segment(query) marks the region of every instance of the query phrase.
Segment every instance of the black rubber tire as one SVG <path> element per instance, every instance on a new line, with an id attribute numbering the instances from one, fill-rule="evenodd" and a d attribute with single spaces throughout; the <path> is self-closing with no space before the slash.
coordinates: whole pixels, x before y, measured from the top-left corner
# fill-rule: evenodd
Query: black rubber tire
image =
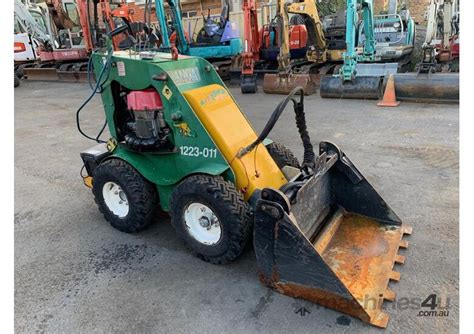
<path id="1" fill-rule="evenodd" d="M 109 159 L 100 164 L 93 172 L 93 192 L 97 205 L 107 221 L 115 228 L 123 232 L 130 233 L 138 232 L 144 229 L 152 220 L 158 209 L 158 196 L 156 186 L 147 180 L 141 175 L 130 165 L 124 161 L 119 159 Z M 108 181 L 112 181 L 119 185 L 126 194 L 129 205 L 129 212 L 123 219 L 116 215 L 109 209 L 104 201 L 103 194 L 103 187 Z"/>
<path id="2" fill-rule="evenodd" d="M 203 260 L 215 264 L 224 264 L 233 261 L 239 257 L 251 239 L 252 223 L 248 203 L 246 203 L 243 196 L 235 187 L 233 183 L 226 181 L 220 176 L 213 176 L 200 174 L 190 176 L 176 186 L 171 196 L 170 207 L 171 222 L 178 235 L 184 242 L 188 248 Z M 184 217 L 184 213 L 188 205 L 193 202 L 198 202 L 207 206 L 215 213 L 221 224 L 222 234 L 220 239 L 215 245 L 208 245 L 200 242 L 193 237 L 188 231 Z"/>
<path id="3" fill-rule="evenodd" d="M 24 70 L 26 67 L 30 67 L 27 65 L 32 65 L 30 64 L 22 64 L 20 65 L 19 65 L 16 71 L 16 74 L 20 79 L 23 78 L 23 77 L 25 73 L 24 74 Z"/>
<path id="4" fill-rule="evenodd" d="M 272 143 L 266 146 L 267 150 L 276 163 L 280 169 L 286 166 L 292 166 L 290 167 L 300 168 L 300 164 L 298 160 L 290 150 L 281 144 L 276 142 L 272 142 Z"/>
<path id="5" fill-rule="evenodd" d="M 20 84 L 20 80 L 18 76 L 17 77 L 16 73 L 14 73 L 14 87 L 18 87 Z"/>

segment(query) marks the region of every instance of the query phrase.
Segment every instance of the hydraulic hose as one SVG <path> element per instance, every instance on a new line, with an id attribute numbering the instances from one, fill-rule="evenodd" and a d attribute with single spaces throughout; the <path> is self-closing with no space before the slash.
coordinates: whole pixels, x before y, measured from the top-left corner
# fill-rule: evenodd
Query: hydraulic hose
<path id="1" fill-rule="evenodd" d="M 110 42 L 107 51 L 107 57 L 105 62 L 98 77 L 97 78 L 95 88 L 94 86 L 90 95 L 82 104 L 76 111 L 76 123 L 78 131 L 86 138 L 94 141 L 98 143 L 107 143 L 104 141 L 99 139 L 105 129 L 107 124 L 107 120 L 106 120 L 95 138 L 88 135 L 81 129 L 80 122 L 80 113 L 83 109 L 92 99 L 97 92 L 101 92 L 101 88 L 104 83 L 108 80 L 108 76 L 111 64 L 113 53 L 113 45 L 111 40 L 114 36 L 127 31 L 131 32 L 131 27 L 127 24 L 119 27 L 108 33 L 108 37 Z M 88 71 L 88 81 L 91 88 L 92 88 L 91 80 L 92 64 L 92 57 L 89 58 L 87 69 Z M 102 80 L 103 76 L 107 72 L 106 80 Z"/>
<path id="2" fill-rule="evenodd" d="M 240 150 L 237 156 L 241 157 L 249 153 L 267 137 L 275 125 L 283 111 L 291 100 L 293 103 L 297 128 L 303 143 L 304 154 L 302 167 L 306 170 L 309 168 L 314 170 L 315 164 L 315 156 L 313 147 L 307 129 L 304 111 L 304 90 L 300 85 L 291 91 L 287 97 L 278 104 L 264 128 L 256 140 L 246 147 Z M 299 95 L 299 101 L 295 100 L 295 95 Z"/>
<path id="3" fill-rule="evenodd" d="M 107 79 L 103 83 L 102 79 L 106 71 L 110 69 L 111 62 L 113 51 L 109 50 L 106 61 L 97 79 L 96 85 L 89 96 L 76 111 L 76 123 L 78 131 L 86 138 L 94 141 L 98 143 L 105 143 L 105 141 L 99 139 L 99 138 L 105 129 L 107 122 L 105 122 L 101 129 L 95 138 L 88 135 L 83 131 L 80 125 L 80 113 L 86 105 L 90 102 L 101 86 Z M 88 64 L 88 75 L 89 83 L 92 89 L 90 78 L 90 76 L 92 61 L 91 62 L 92 57 L 90 57 Z"/>

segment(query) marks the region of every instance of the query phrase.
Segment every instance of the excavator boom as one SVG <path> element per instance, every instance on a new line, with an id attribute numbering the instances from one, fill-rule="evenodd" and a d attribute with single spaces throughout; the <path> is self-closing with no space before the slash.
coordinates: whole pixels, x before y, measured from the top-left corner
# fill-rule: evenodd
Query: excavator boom
<path id="1" fill-rule="evenodd" d="M 244 22 L 244 49 L 241 55 L 242 59 L 241 74 L 241 89 L 242 93 L 255 93 L 257 90 L 257 84 L 256 82 L 257 76 L 254 72 L 255 61 L 259 61 L 259 49 L 258 51 L 259 40 L 258 31 L 259 33 L 257 10 L 255 0 L 243 0 L 242 7 Z"/>

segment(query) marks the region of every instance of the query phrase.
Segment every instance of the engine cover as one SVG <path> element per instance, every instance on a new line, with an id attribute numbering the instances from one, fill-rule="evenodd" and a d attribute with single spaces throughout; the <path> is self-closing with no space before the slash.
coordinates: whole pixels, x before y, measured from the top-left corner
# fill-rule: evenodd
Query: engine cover
<path id="1" fill-rule="evenodd" d="M 127 101 L 128 109 L 133 112 L 135 119 L 135 132 L 137 137 L 145 139 L 157 137 L 159 136 L 160 126 L 158 117 L 158 113 L 163 109 L 162 101 L 160 96 L 153 88 L 140 91 L 133 91 L 128 94 Z"/>
<path id="2" fill-rule="evenodd" d="M 127 99 L 127 105 L 129 110 L 137 111 L 141 111 L 148 110 L 148 111 L 155 110 L 159 110 L 163 109 L 162 101 L 160 96 L 156 90 L 152 88 L 138 91 L 132 91 L 128 94 Z"/>

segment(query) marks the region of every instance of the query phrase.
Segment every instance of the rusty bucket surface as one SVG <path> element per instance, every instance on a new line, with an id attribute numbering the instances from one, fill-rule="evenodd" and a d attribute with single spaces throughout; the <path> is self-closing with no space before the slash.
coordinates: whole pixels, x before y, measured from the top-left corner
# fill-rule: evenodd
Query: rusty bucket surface
<path id="1" fill-rule="evenodd" d="M 287 95 L 294 89 L 299 86 L 303 87 L 305 95 L 311 95 L 315 93 L 317 89 L 319 82 L 319 74 L 303 74 L 299 73 L 285 74 L 280 74 L 266 73 L 264 76 L 263 89 L 265 93 L 270 94 L 282 94 Z"/>
<path id="2" fill-rule="evenodd" d="M 392 269 L 395 264 L 402 264 L 405 259 L 398 252 L 400 248 L 405 248 L 409 245 L 403 238 L 405 234 L 411 234 L 411 228 L 403 225 L 398 217 L 344 154 L 333 144 L 323 142 L 320 146 L 319 170 L 301 187 L 292 203 L 282 191 L 273 189 L 263 189 L 256 206 L 254 232 L 254 245 L 259 268 L 261 281 L 281 293 L 299 298 L 303 298 L 356 317 L 375 326 L 385 328 L 390 317 L 382 310 L 384 300 L 394 301 L 395 293 L 387 287 L 390 280 L 396 281 L 400 280 L 400 274 Z"/>

